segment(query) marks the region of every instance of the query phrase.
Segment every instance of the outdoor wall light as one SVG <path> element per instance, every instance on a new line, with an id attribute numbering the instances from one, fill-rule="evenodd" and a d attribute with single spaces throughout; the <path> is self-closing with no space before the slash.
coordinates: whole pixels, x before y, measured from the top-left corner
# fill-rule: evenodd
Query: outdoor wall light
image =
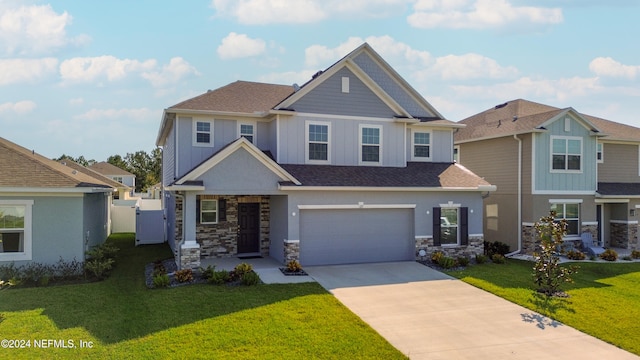
<path id="1" fill-rule="evenodd" d="M 296 212 L 292 212 L 291 216 L 292 215 L 294 218 L 296 216 Z"/>

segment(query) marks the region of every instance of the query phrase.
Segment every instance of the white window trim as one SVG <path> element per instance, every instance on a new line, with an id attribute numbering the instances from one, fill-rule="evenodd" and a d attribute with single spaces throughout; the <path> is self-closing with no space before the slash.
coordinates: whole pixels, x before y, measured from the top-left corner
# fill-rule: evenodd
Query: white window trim
<path id="1" fill-rule="evenodd" d="M 411 161 L 415 161 L 417 162 L 421 161 L 428 162 L 432 161 L 433 148 L 432 144 L 433 136 L 432 131 L 429 130 L 411 129 Z M 415 144 L 415 133 L 425 133 L 429 134 L 429 145 L 428 143 L 429 151 L 429 157 L 416 157 L 415 154 L 415 145 L 424 146 L 426 145 L 422 144 Z"/>
<path id="2" fill-rule="evenodd" d="M 383 162 L 383 127 L 380 125 L 360 124 L 358 134 L 358 165 L 375 166 L 381 166 Z M 362 158 L 362 149 L 363 145 L 362 138 L 362 133 L 364 128 L 375 128 L 379 129 L 379 145 L 378 143 L 379 151 L 379 162 L 363 161 Z M 368 145 L 376 145 L 374 144 L 365 144 Z"/>
<path id="3" fill-rule="evenodd" d="M 196 147 L 214 147 L 214 123 L 213 119 L 193 118 L 192 123 L 192 145 Z M 206 122 L 210 124 L 210 132 L 209 130 L 210 139 L 209 143 L 201 143 L 197 142 L 197 133 L 198 135 L 197 126 L 197 122 Z"/>
<path id="4" fill-rule="evenodd" d="M 550 206 L 555 204 L 556 205 L 561 205 L 564 207 L 563 211 L 566 215 L 566 205 L 571 204 L 576 204 L 580 205 L 583 203 L 583 199 L 549 199 Z M 568 234 L 563 239 L 574 239 L 580 237 L 581 230 L 582 229 L 578 228 L 578 234 Z M 578 208 L 578 216 L 577 220 L 579 227 L 582 223 L 582 210 L 580 206 Z M 575 218 L 570 218 L 570 220 L 575 221 Z M 561 219 L 567 219 L 566 217 Z"/>
<path id="5" fill-rule="evenodd" d="M 349 77 L 342 77 L 341 81 L 341 87 L 342 93 L 349 93 L 350 91 L 350 84 Z"/>
<path id="6" fill-rule="evenodd" d="M 242 125 L 245 125 L 252 126 L 253 130 L 253 132 L 251 135 L 253 138 L 252 144 L 256 145 L 257 143 L 257 122 L 249 121 L 239 121 L 237 124 L 237 130 L 238 138 L 243 137 L 243 135 L 249 135 L 247 134 L 243 134 L 241 130 L 242 129 Z"/>
<path id="7" fill-rule="evenodd" d="M 549 148 L 550 152 L 549 157 L 550 161 L 549 166 L 551 173 L 559 173 L 574 174 L 583 173 L 584 165 L 584 143 L 582 137 L 572 136 L 556 136 L 552 135 L 550 138 L 550 144 Z M 553 156 L 554 154 L 553 149 L 553 145 L 554 139 L 558 139 L 567 140 L 567 146 L 565 149 L 565 155 L 569 155 L 566 151 L 568 151 L 568 140 L 576 140 L 580 141 L 580 170 L 558 169 L 553 169 Z M 568 164 L 568 158 L 565 165 L 566 167 Z"/>
<path id="8" fill-rule="evenodd" d="M 25 212 L 23 240 L 24 241 L 23 246 L 24 251 L 20 253 L 0 253 L 0 261 L 25 261 L 32 260 L 32 207 L 35 201 L 31 200 L 0 200 L 0 205 L 10 205 L 25 206 Z"/>
<path id="9" fill-rule="evenodd" d="M 603 143 L 598 141 L 596 144 L 596 155 L 597 163 L 604 163 L 604 145 Z M 600 154 L 600 159 L 598 159 L 598 154 Z"/>
<path id="10" fill-rule="evenodd" d="M 453 161 L 459 164 L 461 163 L 461 150 L 460 145 L 454 145 L 454 148 Z M 457 160 L 456 158 L 456 154 L 455 152 L 457 149 Z"/>
<path id="11" fill-rule="evenodd" d="M 310 164 L 331 164 L 331 147 L 332 149 L 331 140 L 331 122 L 315 121 L 305 121 L 305 163 Z M 309 129 L 310 125 L 314 125 L 327 126 L 327 160 L 313 160 L 309 159 L 309 146 L 310 142 L 309 135 Z M 313 141 L 316 143 L 323 143 L 321 142 Z"/>
<path id="12" fill-rule="evenodd" d="M 199 213 L 200 220 L 200 224 L 218 224 L 219 220 L 219 204 L 217 199 L 200 199 L 200 215 Z M 215 222 L 207 222 L 203 221 L 203 216 L 202 218 L 203 212 L 203 202 L 208 202 L 210 201 L 215 202 L 216 206 L 215 215 L 216 213 L 216 218 Z M 212 211 L 205 211 L 208 212 L 214 212 Z"/>

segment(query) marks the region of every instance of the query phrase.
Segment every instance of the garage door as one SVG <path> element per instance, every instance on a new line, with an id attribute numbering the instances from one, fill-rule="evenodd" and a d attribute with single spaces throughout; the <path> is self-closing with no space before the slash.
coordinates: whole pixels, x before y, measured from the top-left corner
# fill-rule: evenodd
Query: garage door
<path id="1" fill-rule="evenodd" d="M 326 210 L 301 210 L 300 249 L 300 261 L 303 266 L 357 263 L 413 260 L 415 255 L 414 222 L 413 209 L 352 209 Z"/>

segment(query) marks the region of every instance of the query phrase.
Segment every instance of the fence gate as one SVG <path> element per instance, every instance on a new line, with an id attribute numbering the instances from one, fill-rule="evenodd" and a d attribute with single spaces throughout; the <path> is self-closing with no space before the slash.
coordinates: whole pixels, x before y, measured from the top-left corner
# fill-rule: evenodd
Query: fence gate
<path id="1" fill-rule="evenodd" d="M 136 214 L 136 246 L 146 244 L 157 244 L 165 242 L 164 221 L 164 210 L 142 210 L 137 207 Z"/>

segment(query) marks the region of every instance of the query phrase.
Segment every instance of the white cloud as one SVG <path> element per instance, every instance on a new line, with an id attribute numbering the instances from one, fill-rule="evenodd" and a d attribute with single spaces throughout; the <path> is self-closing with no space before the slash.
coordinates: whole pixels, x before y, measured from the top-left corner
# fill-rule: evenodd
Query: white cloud
<path id="1" fill-rule="evenodd" d="M 291 85 L 295 83 L 301 85 L 309 80 L 315 72 L 311 70 L 302 70 L 304 71 L 294 72 L 294 71 L 279 73 L 272 73 L 263 75 L 258 78 L 259 82 L 280 84 Z"/>
<path id="2" fill-rule="evenodd" d="M 74 38 L 67 37 L 66 28 L 72 23 L 72 18 L 66 11 L 60 14 L 55 12 L 50 5 L 35 5 L 15 7 L 6 4 L 0 6 L 0 46 L 4 52 L 10 55 L 17 54 L 36 54 L 49 52 L 71 44 L 82 44 L 88 42 L 88 38 L 85 34 Z"/>
<path id="3" fill-rule="evenodd" d="M 28 82 L 33 82 L 48 75 L 55 74 L 56 70 L 57 70 L 58 60 L 54 58 L 43 58 L 41 59 L 0 59 L 0 86 Z"/>
<path id="4" fill-rule="evenodd" d="M 499 28 L 507 26 L 515 26 L 520 27 L 524 26 L 556 24 L 563 21 L 562 9 L 558 8 L 550 8 L 526 6 L 514 6 L 507 0 L 418 0 L 414 5 L 415 12 L 407 18 L 409 25 L 418 28 L 437 28 L 472 29 Z"/>
<path id="5" fill-rule="evenodd" d="M 10 103 L 11 102 L 0 104 L 0 114 L 7 113 L 22 115 L 32 112 L 36 107 L 36 103 L 32 101 L 18 101 L 20 102 Z"/>
<path id="6" fill-rule="evenodd" d="M 619 78 L 623 78 L 633 80 L 640 74 L 640 66 L 625 65 L 617 61 L 610 57 L 598 57 L 591 61 L 589 65 L 589 69 L 598 76 Z"/>
<path id="7" fill-rule="evenodd" d="M 147 60 L 143 62 L 137 60 L 121 59 L 111 56 L 102 56 L 98 57 L 90 57 L 74 58 L 63 61 L 60 67 L 60 75 L 64 83 L 101 81 L 105 79 L 109 81 L 113 81 L 120 80 L 130 75 L 128 74 L 149 71 L 155 68 L 156 64 L 156 60 Z"/>
<path id="8" fill-rule="evenodd" d="M 505 67 L 501 66 L 493 59 L 478 54 L 470 53 L 462 55 L 449 55 L 437 58 L 434 65 L 428 69 L 428 72 L 438 74 L 445 80 L 464 80 L 484 78 L 490 78 L 494 79 L 509 78 L 516 76 L 518 72 L 516 68 L 511 66 Z"/>
<path id="9" fill-rule="evenodd" d="M 335 16 L 341 16 L 345 17 L 352 16 L 375 18 L 385 17 L 393 13 L 400 13 L 411 0 L 287 0 L 212 0 L 211 5 L 219 17 L 234 17 L 240 24 L 253 25 L 260 25 L 277 23 L 300 24 L 319 22 Z"/>
<path id="10" fill-rule="evenodd" d="M 217 48 L 217 52 L 220 58 L 225 60 L 258 56 L 264 53 L 266 49 L 266 43 L 261 39 L 254 39 L 250 38 L 245 34 L 239 34 L 232 32 L 222 40 L 222 44 Z"/>
<path id="11" fill-rule="evenodd" d="M 140 108 L 136 109 L 92 109 L 82 114 L 74 116 L 74 119 L 81 120 L 88 120 L 90 121 L 106 119 L 130 119 L 138 121 L 143 121 L 152 118 L 157 117 L 158 112 L 147 108 Z"/>
<path id="12" fill-rule="evenodd" d="M 173 57 L 168 65 L 164 65 L 160 71 L 142 72 L 142 77 L 148 80 L 155 87 L 160 87 L 177 82 L 188 75 L 199 75 L 199 72 L 185 60 L 181 57 Z"/>

